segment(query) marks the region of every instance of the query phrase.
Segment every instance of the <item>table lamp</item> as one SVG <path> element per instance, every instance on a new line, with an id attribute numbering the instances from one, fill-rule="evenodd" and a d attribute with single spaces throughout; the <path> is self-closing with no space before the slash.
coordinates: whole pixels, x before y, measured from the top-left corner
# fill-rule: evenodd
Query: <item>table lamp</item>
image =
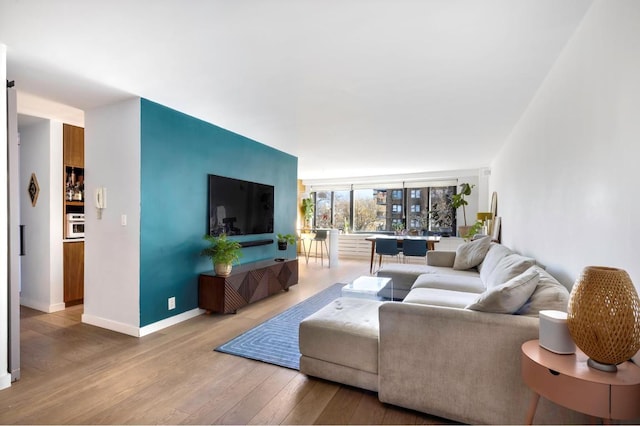
<path id="1" fill-rule="evenodd" d="M 603 371 L 613 372 L 617 371 L 616 365 L 630 359 L 640 348 L 640 302 L 635 288 L 627 272 L 621 269 L 597 266 L 587 266 L 582 272 L 572 289 L 568 306 L 567 325 L 571 336 L 577 346 L 589 357 L 588 366 Z"/>

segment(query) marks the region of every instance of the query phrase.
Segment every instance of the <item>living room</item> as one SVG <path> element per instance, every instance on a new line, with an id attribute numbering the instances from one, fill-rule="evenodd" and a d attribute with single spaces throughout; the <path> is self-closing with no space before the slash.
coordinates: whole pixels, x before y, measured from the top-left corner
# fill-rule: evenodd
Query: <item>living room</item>
<path id="1" fill-rule="evenodd" d="M 506 133 L 507 137 L 499 142 L 501 148 L 486 166 L 490 169 L 490 190 L 499 194 L 499 213 L 502 218 L 502 242 L 520 253 L 536 258 L 563 284 L 571 285 L 584 267 L 593 264 L 619 267 L 628 271 L 637 289 L 640 275 L 633 243 L 640 234 L 639 225 L 630 219 L 640 206 L 628 189 L 639 175 L 631 163 L 639 154 L 637 113 L 640 109 L 640 66 L 635 50 L 640 40 L 640 32 L 635 24 L 640 20 L 640 9 L 635 1 L 585 2 L 584 14 L 556 58 L 550 63 L 545 79 L 525 103 L 526 107 Z M 175 259 L 181 247 L 177 242 L 172 252 L 164 253 L 165 228 L 157 237 L 152 215 L 148 234 L 132 225 L 122 234 L 119 213 L 131 211 L 131 206 L 142 203 L 144 213 L 146 193 L 139 192 L 149 184 L 154 202 L 163 209 L 169 207 L 162 202 L 161 187 L 168 185 L 189 197 L 201 197 L 199 203 L 205 203 L 204 186 L 194 189 L 182 172 L 167 176 L 157 173 L 162 164 L 179 166 L 185 160 L 193 161 L 197 152 L 184 159 L 177 151 L 167 151 L 162 158 L 145 157 L 146 131 L 160 133 L 167 131 L 162 122 L 181 121 L 188 128 L 201 126 L 207 132 L 227 132 L 154 102 L 139 98 L 118 102 L 87 112 L 87 120 L 111 129 L 120 128 L 123 132 L 94 134 L 103 150 L 86 151 L 94 168 L 94 188 L 104 180 L 115 181 L 109 185 L 110 208 L 118 223 L 112 228 L 104 228 L 94 241 L 108 240 L 108 253 L 97 251 L 87 259 L 87 280 L 100 292 L 109 287 L 112 291 L 97 294 L 93 302 L 87 301 L 87 314 L 107 318 L 138 330 L 163 319 L 151 312 L 159 302 L 149 302 L 149 314 L 144 314 L 146 300 L 153 300 L 154 284 L 142 284 L 144 274 L 149 274 L 148 283 L 156 279 L 154 268 L 167 272 L 160 263 Z M 102 160 L 112 153 L 116 158 L 112 164 L 139 159 L 137 167 L 114 168 Z M 199 244 L 203 225 L 197 224 L 189 235 L 180 235 L 175 239 L 194 240 L 193 247 Z M 264 155 L 282 155 L 290 173 L 296 173 L 295 156 L 268 150 Z M 147 264 L 140 246 L 145 244 L 145 238 L 151 238 L 156 253 Z M 295 231 L 292 218 L 296 212 L 289 208 L 282 223 L 290 224 L 283 232 Z M 182 207 L 170 221 L 177 223 L 191 220 Z M 228 143 L 251 144 L 255 142 L 231 135 Z M 12 47 L 9 42 L 5 61 L 10 65 Z M 139 266 L 121 268 L 136 258 Z M 197 269 L 203 269 L 207 260 L 199 258 Z M 193 301 L 193 293 L 177 298 Z M 165 306 L 167 293 L 157 296 Z M 294 206 L 297 200 L 292 197 L 284 201 Z M 180 177 L 175 184 L 164 179 Z M 94 230 L 100 229 L 94 214 Z M 127 121 L 131 126 L 113 125 Z M 137 222 L 130 215 L 129 224 Z M 486 198 L 480 205 L 489 206 Z M 94 130 L 87 125 L 88 134 Z M 183 312 L 192 309 L 185 305 Z"/>

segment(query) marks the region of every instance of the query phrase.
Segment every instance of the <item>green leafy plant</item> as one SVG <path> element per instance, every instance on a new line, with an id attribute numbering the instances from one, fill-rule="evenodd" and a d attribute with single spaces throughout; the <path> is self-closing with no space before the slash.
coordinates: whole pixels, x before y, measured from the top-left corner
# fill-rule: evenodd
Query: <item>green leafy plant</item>
<path id="1" fill-rule="evenodd" d="M 460 191 L 456 194 L 452 196 L 451 200 L 452 205 L 456 210 L 460 207 L 464 208 L 463 209 L 464 226 L 467 226 L 465 205 L 466 206 L 469 204 L 465 198 L 466 196 L 470 196 L 472 189 L 476 186 L 468 183 L 461 183 L 460 186 Z"/>
<path id="2" fill-rule="evenodd" d="M 277 239 L 278 243 L 284 243 L 293 244 L 296 242 L 296 238 L 294 235 L 290 234 L 282 234 L 278 233 L 277 235 Z"/>
<path id="3" fill-rule="evenodd" d="M 305 222 L 305 226 L 311 226 L 312 221 L 315 209 L 314 203 L 312 197 L 304 198 L 303 197 L 301 207 L 301 212 L 304 218 Z"/>
<path id="4" fill-rule="evenodd" d="M 204 235 L 203 239 L 209 242 L 211 245 L 203 249 L 200 254 L 203 256 L 207 256 L 211 258 L 214 265 L 219 264 L 224 264 L 229 265 L 235 262 L 237 263 L 242 255 L 241 246 L 237 241 L 229 240 L 226 234 L 221 234 L 220 236 Z"/>
<path id="5" fill-rule="evenodd" d="M 483 226 L 483 222 L 479 220 L 478 220 L 470 227 L 469 228 L 467 232 L 463 237 L 465 240 L 469 240 L 473 238 L 475 235 L 479 233 Z"/>

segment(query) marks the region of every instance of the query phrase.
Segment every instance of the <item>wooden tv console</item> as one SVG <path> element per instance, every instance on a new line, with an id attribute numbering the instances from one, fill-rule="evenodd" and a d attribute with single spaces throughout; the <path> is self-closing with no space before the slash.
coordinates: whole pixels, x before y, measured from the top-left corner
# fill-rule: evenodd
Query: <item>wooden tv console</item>
<path id="1" fill-rule="evenodd" d="M 217 276 L 213 270 L 199 274 L 198 306 L 209 313 L 213 312 L 220 313 L 235 313 L 237 309 L 281 291 L 288 291 L 290 286 L 297 284 L 298 280 L 298 259 L 292 259 L 283 261 L 265 260 L 234 266 L 230 275 L 225 277 Z"/>

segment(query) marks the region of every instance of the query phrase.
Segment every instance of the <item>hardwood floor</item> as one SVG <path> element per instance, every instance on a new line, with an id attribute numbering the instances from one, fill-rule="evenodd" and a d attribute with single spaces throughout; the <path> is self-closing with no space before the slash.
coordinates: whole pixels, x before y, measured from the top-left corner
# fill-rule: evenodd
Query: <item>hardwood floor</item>
<path id="1" fill-rule="evenodd" d="M 339 267 L 322 268 L 311 259 L 307 267 L 301 258 L 299 284 L 284 292 L 243 308 L 235 315 L 203 315 L 141 338 L 135 338 L 81 323 L 82 305 L 71 307 L 61 312 L 46 314 L 26 308 L 21 311 L 21 343 L 22 379 L 0 393 L 0 424 L 38 424 L 436 424 L 451 423 L 446 420 L 380 403 L 375 393 L 305 376 L 296 371 L 213 351 L 215 347 L 336 282 L 345 282 L 368 273 L 368 261 L 341 260 Z"/>

